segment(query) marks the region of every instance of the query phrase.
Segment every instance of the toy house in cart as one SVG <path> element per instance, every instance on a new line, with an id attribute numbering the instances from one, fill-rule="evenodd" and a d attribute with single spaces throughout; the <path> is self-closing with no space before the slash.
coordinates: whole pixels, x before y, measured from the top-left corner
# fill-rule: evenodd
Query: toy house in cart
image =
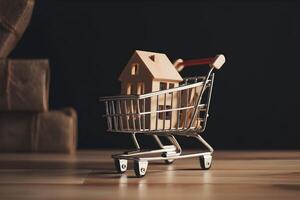
<path id="1" fill-rule="evenodd" d="M 121 81 L 121 95 L 141 95 L 149 93 L 178 87 L 183 80 L 181 76 L 165 54 L 159 53 L 136 50 L 132 56 L 119 77 L 119 81 Z M 145 127 L 150 130 L 159 128 L 171 128 L 176 126 L 177 121 L 177 112 L 172 112 L 160 113 L 157 117 L 155 111 L 160 110 L 169 110 L 172 108 L 177 107 L 178 99 L 176 95 L 172 94 L 166 94 L 165 96 L 161 96 L 157 98 L 152 98 L 145 103 L 145 107 L 141 105 L 140 108 L 145 108 L 145 111 L 153 112 L 154 113 L 146 117 L 145 123 Z M 136 105 L 132 105 L 132 107 L 128 101 L 127 112 L 135 113 L 138 109 Z M 130 128 L 132 128 L 133 124 L 129 123 Z M 123 119 L 124 122 L 130 119 Z"/>
<path id="2" fill-rule="evenodd" d="M 162 160 L 169 164 L 176 159 L 195 157 L 199 157 L 201 170 L 211 168 L 213 148 L 199 135 L 205 131 L 214 79 L 214 75 L 213 70 L 221 68 L 225 61 L 225 57 L 221 54 L 214 57 L 199 59 L 188 60 L 184 61 L 179 59 L 173 65 L 165 54 L 142 51 L 135 51 L 119 77 L 121 84 L 121 95 L 115 96 L 102 97 L 99 99 L 105 103 L 105 116 L 108 127 L 107 132 L 126 133 L 131 134 L 136 150 L 119 154 L 112 155 L 116 168 L 119 173 L 124 173 L 127 169 L 127 160 L 133 160 L 134 171 L 137 177 L 141 177 L 145 175 L 149 161 Z M 208 151 L 204 151 L 193 153 L 182 153 L 182 149 L 174 135 L 181 135 L 194 138 L 206 147 Z M 198 65 L 208 65 L 210 68 L 200 76 L 182 78 L 177 72 L 188 66 L 196 66 Z M 152 135 L 160 149 L 146 150 L 142 149 L 135 134 L 143 134 Z M 171 145 L 165 145 L 160 139 L 160 137 L 165 137 L 170 141 Z"/>

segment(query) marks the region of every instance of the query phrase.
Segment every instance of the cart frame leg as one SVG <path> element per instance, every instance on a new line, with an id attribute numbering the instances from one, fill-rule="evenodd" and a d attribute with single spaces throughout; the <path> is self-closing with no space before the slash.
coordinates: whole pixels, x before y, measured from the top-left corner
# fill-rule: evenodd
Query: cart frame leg
<path id="1" fill-rule="evenodd" d="M 167 155 L 166 156 L 160 158 L 170 157 L 168 156 L 175 155 L 180 155 L 182 152 L 182 150 L 179 144 L 176 139 L 173 135 L 168 135 L 166 136 L 168 139 L 172 144 L 173 145 L 163 145 L 163 144 L 157 135 L 152 135 L 160 148 L 161 149 L 145 150 L 143 151 L 141 148 L 135 133 L 131 135 L 132 137 L 133 142 L 136 148 L 136 150 L 132 151 L 127 151 L 123 153 L 119 154 L 116 154 L 112 155 L 112 158 L 117 159 L 131 159 L 137 156 L 148 155 L 146 154 L 164 153 Z M 138 159 L 132 159 L 135 160 L 140 160 Z M 163 160 L 167 160 L 165 159 L 160 159 Z"/>
<path id="2" fill-rule="evenodd" d="M 196 139 L 208 149 L 208 151 L 204 151 L 193 153 L 186 154 L 182 154 L 182 150 L 179 144 L 176 139 L 173 135 L 169 135 L 167 136 L 174 145 L 168 145 L 172 147 L 165 146 L 168 148 L 162 149 L 144 151 L 140 151 L 135 153 L 123 154 L 117 154 L 111 157 L 115 158 L 140 161 L 139 160 L 153 161 L 162 160 L 172 160 L 178 159 L 195 157 L 206 156 L 208 155 L 211 156 L 214 150 L 199 134 L 190 136 Z M 139 156 L 149 154 L 159 153 L 168 152 L 173 152 L 176 151 L 176 153 L 166 157 L 161 156 L 151 157 L 137 157 Z"/>

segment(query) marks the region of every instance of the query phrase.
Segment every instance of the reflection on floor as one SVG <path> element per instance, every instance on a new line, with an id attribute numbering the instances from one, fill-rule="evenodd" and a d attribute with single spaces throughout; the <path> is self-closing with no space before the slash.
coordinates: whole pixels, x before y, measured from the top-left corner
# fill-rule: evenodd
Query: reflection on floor
<path id="1" fill-rule="evenodd" d="M 86 199 L 106 199 L 152 199 L 228 199 L 232 200 L 239 199 L 245 200 L 250 199 L 300 199 L 300 151 L 268 151 L 257 152 L 251 151 L 247 152 L 239 151 L 232 152 L 228 151 L 215 151 L 212 169 L 206 171 L 199 170 L 199 162 L 196 158 L 177 160 L 171 165 L 167 165 L 162 162 L 151 163 L 148 167 L 147 175 L 143 178 L 135 178 L 131 163 L 128 170 L 125 174 L 116 174 L 110 154 L 117 151 L 80 151 L 75 155 L 70 156 L 50 154 L 0 154 L 0 199 L 6 200 L 15 199 Z"/>

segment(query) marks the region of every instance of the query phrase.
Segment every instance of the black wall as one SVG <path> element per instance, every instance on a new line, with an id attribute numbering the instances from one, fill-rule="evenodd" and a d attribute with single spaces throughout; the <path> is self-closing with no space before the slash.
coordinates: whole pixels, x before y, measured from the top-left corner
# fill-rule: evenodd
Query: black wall
<path id="1" fill-rule="evenodd" d="M 300 46 L 300 4 L 296 2 L 278 1 L 256 1 L 252 2 L 228 1 L 201 2 L 191 1 L 174 2 L 168 1 L 136 1 L 126 2 L 122 1 L 60 0 L 41 0 L 36 3 L 32 21 L 21 41 L 10 57 L 15 58 L 49 58 L 51 63 L 51 82 L 50 101 L 52 110 L 72 105 L 77 109 L 79 116 L 79 148 L 125 148 L 132 147 L 128 135 L 106 134 L 105 120 L 101 118 L 105 108 L 98 101 L 99 96 L 119 94 L 120 86 L 116 79 L 135 49 L 148 50 L 166 53 L 172 61 L 177 58 L 189 59 L 210 56 L 220 53 L 225 53 L 227 61 L 223 68 L 216 73 L 216 79 L 207 131 L 204 136 L 217 149 L 300 149 L 299 114 L 299 88 L 300 66 L 299 62 Z M 197 68 L 190 68 L 183 75 L 197 75 Z M 183 138 L 184 147 L 196 147 L 196 144 Z M 151 138 L 144 138 L 146 146 L 153 145 Z"/>

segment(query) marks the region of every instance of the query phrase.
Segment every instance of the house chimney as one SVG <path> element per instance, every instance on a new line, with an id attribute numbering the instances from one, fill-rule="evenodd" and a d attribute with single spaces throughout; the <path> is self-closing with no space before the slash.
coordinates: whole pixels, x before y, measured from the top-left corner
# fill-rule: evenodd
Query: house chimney
<path id="1" fill-rule="evenodd" d="M 148 57 L 151 59 L 154 63 L 155 61 L 155 55 L 152 55 Z"/>

